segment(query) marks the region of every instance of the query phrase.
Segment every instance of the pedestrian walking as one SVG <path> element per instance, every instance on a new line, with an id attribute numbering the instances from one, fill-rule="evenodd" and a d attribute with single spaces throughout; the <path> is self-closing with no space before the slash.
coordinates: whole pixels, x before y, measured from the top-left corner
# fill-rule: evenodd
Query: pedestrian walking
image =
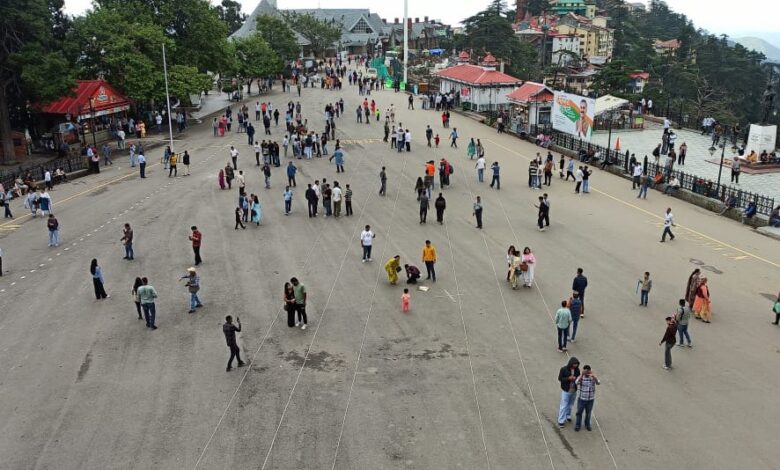
<path id="1" fill-rule="evenodd" d="M 349 184 L 346 184 L 345 189 L 344 195 L 345 211 L 345 216 L 353 216 L 352 200 L 353 192 Z"/>
<path id="2" fill-rule="evenodd" d="M 308 213 L 310 218 L 317 216 L 319 197 L 316 190 L 312 187 L 312 184 L 307 184 L 307 189 L 305 193 L 305 197 L 307 201 Z"/>
<path id="3" fill-rule="evenodd" d="M 388 279 L 391 285 L 396 285 L 398 278 L 398 273 L 401 269 L 400 264 L 400 255 L 395 255 L 386 262 L 384 267 L 386 272 L 388 276 Z"/>
<path id="4" fill-rule="evenodd" d="M 296 325 L 297 327 L 300 323 L 303 331 L 307 328 L 307 315 L 306 311 L 307 297 L 307 292 L 305 287 L 295 276 L 289 280 L 293 287 L 295 302 L 295 308 L 298 318 Z"/>
<path id="5" fill-rule="evenodd" d="M 440 192 L 434 203 L 436 211 L 436 215 L 437 221 L 440 225 L 443 224 L 443 220 L 444 212 L 446 208 L 446 201 L 441 192 Z M 418 181 L 422 181 L 419 178 Z M 419 200 L 420 195 L 418 195 Z"/>
<path id="6" fill-rule="evenodd" d="M 54 246 L 55 247 L 59 246 L 60 240 L 60 232 L 59 223 L 53 214 L 49 214 L 47 222 L 47 226 L 49 238 L 49 242 L 48 246 L 50 247 Z"/>
<path id="7" fill-rule="evenodd" d="M 138 161 L 140 174 L 140 178 L 146 178 L 145 174 L 146 164 L 146 159 L 144 154 L 141 150 L 138 155 Z"/>
<path id="8" fill-rule="evenodd" d="M 710 323 L 711 313 L 711 305 L 709 287 L 707 283 L 708 281 L 706 277 L 702 276 L 699 281 L 699 285 L 697 289 L 693 307 L 693 311 L 696 318 L 701 320 L 705 323 Z"/>
<path id="9" fill-rule="evenodd" d="M 586 194 L 590 193 L 589 192 L 589 178 L 593 171 L 588 169 L 590 168 L 586 165 L 582 168 L 582 192 Z"/>
<path id="10" fill-rule="evenodd" d="M 428 208 L 429 210 L 429 199 L 427 193 L 423 192 L 420 197 L 419 202 L 420 200 L 419 217 L 419 224 L 424 224 L 426 223 Z"/>
<path id="11" fill-rule="evenodd" d="M 422 261 L 425 263 L 427 274 L 426 280 L 432 280 L 432 282 L 436 282 L 435 264 L 437 260 L 437 255 L 435 247 L 432 245 L 430 240 L 426 240 L 424 246 L 422 250 Z"/>
<path id="12" fill-rule="evenodd" d="M 681 298 L 678 302 L 678 307 L 674 319 L 677 326 L 677 331 L 679 338 L 678 346 L 684 346 L 684 339 L 687 339 L 687 345 L 690 349 L 692 346 L 691 338 L 688 332 L 688 329 L 690 317 L 690 310 L 685 308 L 686 300 Z"/>
<path id="13" fill-rule="evenodd" d="M 637 281 L 637 288 L 640 292 L 640 306 L 644 306 L 647 307 L 649 293 L 652 287 L 652 281 L 650 278 L 650 272 L 645 272 L 643 277 Z"/>
<path id="14" fill-rule="evenodd" d="M 774 303 L 772 311 L 775 315 L 775 321 L 771 323 L 775 325 L 780 324 L 780 293 L 779 293 Z M 0 250 L 0 277 L 2 274 L 2 250 Z M 690 342 L 689 345 L 690 348 Z"/>
<path id="15" fill-rule="evenodd" d="M 523 250 L 521 257 L 521 263 L 520 267 L 523 275 L 524 287 L 531 288 L 533 284 L 534 280 L 535 269 L 536 263 L 536 259 L 534 254 L 530 248 L 526 246 Z"/>
<path id="16" fill-rule="evenodd" d="M 155 302 L 158 296 L 154 286 L 149 285 L 147 277 L 142 277 L 142 286 L 138 287 L 137 294 L 139 301 L 143 310 L 146 323 L 146 327 L 156 331 L 157 328 L 155 324 L 156 314 L 156 309 Z"/>
<path id="17" fill-rule="evenodd" d="M 192 243 L 192 247 L 194 254 L 194 258 L 195 266 L 197 266 L 203 262 L 200 255 L 200 251 L 202 240 L 202 233 L 198 230 L 196 226 L 191 226 L 191 234 L 188 238 Z"/>
<path id="18" fill-rule="evenodd" d="M 570 310 L 567 306 L 568 302 L 565 300 L 561 302 L 561 307 L 556 312 L 554 319 L 557 328 L 558 344 L 558 351 L 563 352 L 567 350 L 567 343 L 570 323 L 572 323 L 572 318 Z"/>
<path id="19" fill-rule="evenodd" d="M 288 327 L 298 326 L 295 321 L 296 304 L 295 299 L 295 295 L 293 287 L 290 282 L 285 282 L 284 287 L 283 298 L 285 311 L 287 312 L 287 323 Z"/>
<path id="20" fill-rule="evenodd" d="M 286 186 L 283 195 L 285 215 L 288 216 L 291 211 L 291 205 L 293 197 L 293 192 L 290 187 L 291 186 Z"/>
<path id="21" fill-rule="evenodd" d="M 239 225 L 242 229 L 246 229 L 246 227 L 243 223 L 243 211 L 242 207 L 238 206 L 237 206 L 235 210 L 235 225 L 234 229 L 238 231 Z"/>
<path id="22" fill-rule="evenodd" d="M 142 313 L 142 309 L 140 299 L 138 295 L 138 290 L 143 284 L 141 277 L 136 277 L 131 291 L 131 294 L 133 298 L 139 320 L 143 319 Z"/>
<path id="23" fill-rule="evenodd" d="M 671 317 L 666 317 L 665 319 L 667 327 L 660 343 L 659 346 L 664 345 L 664 369 L 669 370 L 673 368 L 672 363 L 672 350 L 675 345 L 677 328 L 673 318 Z"/>
<path id="24" fill-rule="evenodd" d="M 402 310 L 404 313 L 408 313 L 410 309 L 411 297 L 410 293 L 408 288 L 404 288 L 403 293 L 401 297 L 401 302 Z"/>
<path id="25" fill-rule="evenodd" d="M 123 236 L 120 240 L 123 244 L 125 249 L 125 255 L 123 259 L 128 260 L 134 260 L 133 240 L 134 234 L 132 229 L 129 223 L 124 223 Z"/>
<path id="26" fill-rule="evenodd" d="M 109 297 L 104 288 L 104 280 L 103 276 L 102 271 L 96 259 L 92 259 L 90 267 L 90 272 L 92 276 L 93 284 L 95 295 L 97 300 L 105 299 Z"/>
<path id="27" fill-rule="evenodd" d="M 286 170 L 288 179 L 288 185 L 294 187 L 296 187 L 296 179 L 295 179 L 297 171 L 297 167 L 294 165 L 292 161 L 291 160 L 288 164 L 288 165 Z"/>
<path id="28" fill-rule="evenodd" d="M 674 234 L 671 231 L 671 227 L 675 227 L 674 220 L 671 208 L 667 208 L 666 212 L 664 216 L 664 228 L 660 242 L 666 242 L 666 236 L 669 235 L 670 237 L 670 241 L 673 241 L 675 238 Z"/>
<path id="29" fill-rule="evenodd" d="M 453 128 L 453 129 L 450 134 L 451 142 L 451 148 L 458 148 L 457 143 L 458 135 L 457 128 Z"/>
<path id="30" fill-rule="evenodd" d="M 387 179 L 386 168 L 384 165 L 381 169 L 379 176 L 380 180 L 380 186 L 379 195 L 384 196 L 386 195 L 386 189 Z"/>
<path id="31" fill-rule="evenodd" d="M 572 291 L 577 292 L 580 300 L 582 303 L 582 309 L 581 318 L 585 318 L 584 309 L 585 295 L 585 291 L 588 285 L 588 281 L 587 277 L 583 273 L 583 268 L 577 268 L 576 274 L 573 280 L 572 287 Z"/>
<path id="32" fill-rule="evenodd" d="M 538 196 L 539 203 L 534 205 L 538 210 L 537 225 L 539 231 L 545 231 L 547 226 L 549 226 L 549 204 L 545 200 L 543 196 Z"/>
<path id="33" fill-rule="evenodd" d="M 262 215 L 262 207 L 259 201 L 258 195 L 252 194 L 249 199 L 251 202 L 250 208 L 251 216 L 251 221 L 257 225 L 255 226 L 259 226 L 261 221 Z"/>
<path id="34" fill-rule="evenodd" d="M 641 176 L 641 183 L 639 191 L 637 198 L 641 198 L 646 199 L 648 189 L 653 184 L 653 180 L 645 171 Z"/>
<path id="35" fill-rule="evenodd" d="M 345 171 L 344 168 L 344 153 L 340 146 L 336 145 L 334 152 L 329 159 L 329 161 L 335 160 L 335 164 L 337 169 L 337 173 L 341 173 Z"/>
<path id="36" fill-rule="evenodd" d="M 202 307 L 203 305 L 198 295 L 200 288 L 200 278 L 197 274 L 195 267 L 190 267 L 187 274 L 180 279 L 186 280 L 185 286 L 187 287 L 190 294 L 190 308 L 188 313 L 195 313 L 196 309 Z"/>
<path id="37" fill-rule="evenodd" d="M 376 236 L 371 229 L 370 225 L 366 225 L 364 229 L 360 235 L 361 245 L 363 253 L 362 258 L 362 262 L 368 262 L 372 261 L 371 254 L 373 242 Z"/>
<path id="38" fill-rule="evenodd" d="M 225 166 L 224 170 L 225 176 L 225 180 L 227 184 L 228 190 L 232 189 L 232 182 L 235 176 L 234 170 L 233 169 L 229 162 Z"/>
<path id="39" fill-rule="evenodd" d="M 228 315 L 225 319 L 226 321 L 223 325 L 223 331 L 230 354 L 229 360 L 227 364 L 226 371 L 231 371 L 234 358 L 237 359 L 237 366 L 241 367 L 245 365 L 240 356 L 240 349 L 237 344 L 236 333 L 241 332 L 241 323 L 238 317 L 236 319 L 236 324 L 233 325 L 232 316 Z"/>
<path id="40" fill-rule="evenodd" d="M 476 199 L 473 204 L 473 215 L 476 220 L 476 228 L 481 229 L 483 228 L 482 223 L 482 218 L 483 208 L 480 196 L 476 196 Z"/>
<path id="41" fill-rule="evenodd" d="M 186 149 L 182 157 L 182 163 L 184 166 L 184 176 L 189 176 L 190 174 L 190 156 Z"/>
<path id="42" fill-rule="evenodd" d="M 558 416 L 558 422 L 559 428 L 564 428 L 566 421 L 571 422 L 571 410 L 576 396 L 577 386 L 576 380 L 580 377 L 579 360 L 575 357 L 571 357 L 565 366 L 559 370 L 558 380 L 560 384 L 561 394 Z"/>
<path id="43" fill-rule="evenodd" d="M 484 171 L 486 167 L 485 157 L 478 157 L 477 162 L 476 160 L 475 168 L 477 171 L 477 173 L 478 180 L 481 184 L 484 180 Z"/>
<path id="44" fill-rule="evenodd" d="M 573 292 L 571 297 L 568 302 L 568 307 L 570 311 L 572 320 L 572 328 L 571 335 L 569 341 L 573 343 L 576 342 L 576 337 L 578 329 L 578 325 L 582 312 L 582 302 L 579 297 L 579 293 Z"/>
<path id="45" fill-rule="evenodd" d="M 699 286 L 700 276 L 701 270 L 697 267 L 689 276 L 686 287 L 685 294 L 685 299 L 688 303 L 689 309 L 692 309 L 695 299 L 697 290 Z"/>
<path id="46" fill-rule="evenodd" d="M 494 162 L 491 166 L 492 173 L 492 179 L 490 185 L 491 190 L 495 185 L 497 190 L 500 190 L 500 166 L 498 162 Z"/>
<path id="47" fill-rule="evenodd" d="M 171 176 L 175 177 L 178 175 L 177 166 L 178 162 L 178 158 L 177 154 L 173 153 L 170 155 L 169 162 L 169 173 L 168 177 L 172 177 Z"/>
<path id="48" fill-rule="evenodd" d="M 575 193 L 579 195 L 583 180 L 584 175 L 583 171 L 583 167 L 579 166 L 575 173 Z"/>
<path id="49" fill-rule="evenodd" d="M 585 427 L 587 431 L 591 431 L 591 416 L 595 400 L 595 394 L 596 386 L 601 383 L 593 372 L 590 365 L 585 365 L 580 376 L 574 381 L 579 391 L 579 398 L 577 404 L 577 408 L 575 426 L 575 431 L 579 431 L 582 424 L 582 416 L 584 411 L 585 417 Z"/>
<path id="50" fill-rule="evenodd" d="M 239 156 L 239 152 L 235 147 L 231 145 L 229 152 L 232 163 L 233 168 L 234 170 L 238 170 L 237 165 L 238 158 Z"/>

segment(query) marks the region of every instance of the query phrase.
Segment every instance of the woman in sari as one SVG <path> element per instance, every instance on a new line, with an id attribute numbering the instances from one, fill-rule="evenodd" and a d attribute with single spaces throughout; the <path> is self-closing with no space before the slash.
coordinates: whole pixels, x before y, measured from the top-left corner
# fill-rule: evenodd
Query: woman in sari
<path id="1" fill-rule="evenodd" d="M 699 286 L 700 276 L 700 269 L 696 268 L 689 277 L 687 285 L 686 290 L 685 298 L 688 303 L 690 309 L 693 310 L 693 306 L 695 299 L 697 290 Z"/>
<path id="2" fill-rule="evenodd" d="M 516 249 L 514 245 L 510 245 L 508 249 L 506 257 L 507 265 L 507 271 L 506 280 L 509 282 L 513 271 L 512 266 L 512 260 L 514 256 Z"/>
<path id="3" fill-rule="evenodd" d="M 535 261 L 535 257 L 530 248 L 525 246 L 521 259 L 522 264 L 525 264 L 526 269 L 522 272 L 524 281 L 524 287 L 532 287 L 534 281 Z"/>
<path id="4" fill-rule="evenodd" d="M 387 273 L 389 281 L 391 285 L 395 285 L 398 280 L 398 271 L 400 271 L 400 255 L 397 255 L 390 259 L 389 259 L 385 265 L 385 269 Z"/>
<path id="5" fill-rule="evenodd" d="M 218 175 L 218 180 L 221 191 L 225 189 L 225 173 L 223 169 L 220 169 Z"/>
<path id="6" fill-rule="evenodd" d="M 710 323 L 711 313 L 710 295 L 707 283 L 707 277 L 700 277 L 700 284 L 697 289 L 693 309 L 696 318 L 702 320 L 706 323 Z"/>

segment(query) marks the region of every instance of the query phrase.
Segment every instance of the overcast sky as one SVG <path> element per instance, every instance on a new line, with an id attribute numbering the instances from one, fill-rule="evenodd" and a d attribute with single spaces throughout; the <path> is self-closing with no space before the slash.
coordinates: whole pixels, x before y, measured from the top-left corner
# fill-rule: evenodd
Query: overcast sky
<path id="1" fill-rule="evenodd" d="M 770 14 L 772 1 L 760 0 L 741 0 L 736 4 L 731 0 L 667 0 L 671 8 L 686 15 L 693 20 L 695 25 L 716 34 L 728 34 L 735 37 L 747 35 L 757 32 L 768 32 L 777 31 L 777 14 Z M 456 24 L 484 8 L 490 0 L 411 0 L 409 4 L 409 16 L 422 18 L 428 16 L 433 19 L 440 19 L 449 24 Z M 367 2 L 363 0 L 277 0 L 279 8 L 315 8 L 319 6 L 331 8 L 368 8 L 391 21 L 396 17 L 403 17 L 403 0 L 388 0 L 376 2 Z M 66 10 L 72 14 L 80 14 L 90 7 L 91 0 L 65 0 Z M 239 0 L 245 13 L 251 13 L 260 0 Z M 506 4 L 513 4 L 514 0 L 507 0 Z M 220 0 L 210 0 L 216 4 Z"/>

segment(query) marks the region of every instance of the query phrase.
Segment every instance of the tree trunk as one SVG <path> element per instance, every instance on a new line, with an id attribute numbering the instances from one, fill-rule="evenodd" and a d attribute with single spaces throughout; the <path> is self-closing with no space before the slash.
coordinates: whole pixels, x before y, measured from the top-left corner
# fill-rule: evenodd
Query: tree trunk
<path id="1" fill-rule="evenodd" d="M 253 83 L 254 79 L 250 79 L 247 84 L 247 95 L 251 95 L 251 84 Z"/>
<path id="2" fill-rule="evenodd" d="M 4 163 L 15 159 L 15 150 L 12 137 L 12 131 L 8 107 L 7 86 L 0 86 L 0 142 L 2 142 L 2 155 L 0 155 L 0 163 Z"/>

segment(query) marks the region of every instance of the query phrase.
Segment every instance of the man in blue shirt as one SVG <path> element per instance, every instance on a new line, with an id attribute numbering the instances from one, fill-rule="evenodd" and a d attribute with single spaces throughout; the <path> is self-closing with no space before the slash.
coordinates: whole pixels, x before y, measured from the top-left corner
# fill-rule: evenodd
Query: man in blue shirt
<path id="1" fill-rule="evenodd" d="M 494 162 L 491 166 L 491 170 L 493 171 L 492 182 L 491 180 L 490 188 L 493 188 L 495 183 L 497 191 L 498 190 L 500 190 L 500 167 L 498 162 Z"/>

